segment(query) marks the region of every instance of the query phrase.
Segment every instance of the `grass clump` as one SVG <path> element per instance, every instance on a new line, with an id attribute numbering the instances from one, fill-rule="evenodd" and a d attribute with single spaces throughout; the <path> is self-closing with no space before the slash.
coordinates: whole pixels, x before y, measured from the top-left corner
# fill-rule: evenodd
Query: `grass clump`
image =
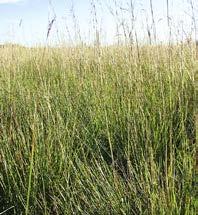
<path id="1" fill-rule="evenodd" d="M 195 139 L 194 74 L 195 62 L 193 48 L 186 45 L 165 46 L 143 46 L 138 48 L 125 46 L 99 47 L 88 47 L 36 49 L 17 48 L 1 50 L 2 56 L 0 76 L 0 212 L 12 207 L 7 213 L 14 214 L 162 214 L 196 214 L 196 192 L 194 188 L 195 170 Z"/>

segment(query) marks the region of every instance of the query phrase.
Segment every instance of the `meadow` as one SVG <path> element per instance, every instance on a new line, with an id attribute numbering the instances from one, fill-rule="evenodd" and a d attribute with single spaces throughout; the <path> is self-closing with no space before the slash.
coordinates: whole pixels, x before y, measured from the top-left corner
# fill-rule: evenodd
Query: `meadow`
<path id="1" fill-rule="evenodd" d="M 171 214 L 175 215 L 180 214 L 191 215 L 196 214 L 198 205 L 197 198 L 196 164 L 195 81 L 195 76 L 197 65 L 194 43 L 179 43 L 172 45 L 139 45 L 90 46 L 82 45 L 73 47 L 45 48 L 26 48 L 14 46 L 5 46 L 0 49 L 0 213 L 5 214 L 105 214 Z"/>

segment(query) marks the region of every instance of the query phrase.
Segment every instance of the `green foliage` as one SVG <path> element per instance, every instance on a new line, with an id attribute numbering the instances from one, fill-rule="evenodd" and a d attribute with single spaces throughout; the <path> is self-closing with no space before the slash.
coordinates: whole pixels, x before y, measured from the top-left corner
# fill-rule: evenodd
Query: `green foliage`
<path id="1" fill-rule="evenodd" d="M 196 214 L 196 192 L 194 188 L 195 180 L 195 112 L 194 67 L 195 63 L 189 47 L 175 46 L 167 56 L 167 51 L 170 47 L 148 47 L 141 47 L 138 54 L 136 48 L 122 47 L 111 47 L 96 49 L 88 47 L 53 49 L 15 49 L 11 58 L 8 51 L 2 55 L 0 78 L 0 212 L 9 209 L 6 214 L 82 214 Z M 179 57 L 182 51 L 183 57 Z"/>

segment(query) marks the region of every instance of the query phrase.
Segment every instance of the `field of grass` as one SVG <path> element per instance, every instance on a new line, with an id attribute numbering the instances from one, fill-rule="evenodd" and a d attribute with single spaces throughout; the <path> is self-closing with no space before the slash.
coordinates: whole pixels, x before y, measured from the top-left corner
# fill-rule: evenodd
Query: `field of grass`
<path id="1" fill-rule="evenodd" d="M 181 44 L 172 46 L 122 46 L 94 47 L 83 46 L 67 48 L 35 48 L 5 47 L 0 49 L 0 212 L 7 214 L 97 214 L 101 215 L 110 214 L 155 214 L 187 214 L 191 215 L 196 214 L 197 206 L 197 196 L 195 171 L 196 167 L 195 160 L 196 143 L 195 126 L 195 102 L 194 76 L 196 68 L 195 49 L 193 44 Z"/>

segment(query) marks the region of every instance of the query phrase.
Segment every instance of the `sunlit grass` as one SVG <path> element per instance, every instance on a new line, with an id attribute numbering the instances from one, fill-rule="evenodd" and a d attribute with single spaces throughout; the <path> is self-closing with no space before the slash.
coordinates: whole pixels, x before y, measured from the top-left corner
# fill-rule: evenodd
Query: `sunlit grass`
<path id="1" fill-rule="evenodd" d="M 10 214 L 76 214 L 196 214 L 196 192 L 194 188 L 195 160 L 195 105 L 194 74 L 195 68 L 194 47 L 185 45 L 175 45 L 171 47 L 163 46 L 145 46 L 138 48 L 125 46 L 117 46 L 98 48 L 84 47 L 68 48 L 27 49 L 18 47 L 10 47 L 0 50 L 1 59 L 0 66 L 0 178 L 0 212 L 14 206 L 9 210 Z"/>

